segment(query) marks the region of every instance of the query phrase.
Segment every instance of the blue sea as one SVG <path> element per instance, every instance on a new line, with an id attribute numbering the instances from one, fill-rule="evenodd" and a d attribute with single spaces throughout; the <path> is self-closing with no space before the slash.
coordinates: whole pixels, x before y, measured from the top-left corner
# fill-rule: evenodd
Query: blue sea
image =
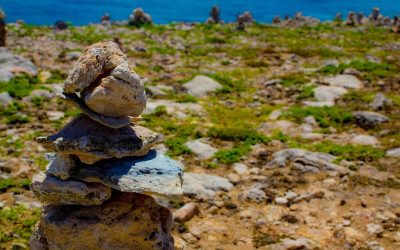
<path id="1" fill-rule="evenodd" d="M 8 22 L 14 22 L 19 19 L 21 19 L 30 24 L 45 25 L 52 25 L 58 20 L 70 21 L 75 25 L 85 25 L 89 23 L 98 22 L 101 16 L 106 12 L 110 13 L 113 20 L 126 20 L 131 12 L 134 8 L 141 7 L 152 16 L 155 23 L 168 23 L 178 21 L 197 22 L 201 22 L 205 21 L 209 13 L 211 6 L 216 5 L 220 6 L 221 10 L 221 16 L 224 21 L 234 21 L 237 14 L 246 11 L 250 11 L 258 22 L 270 23 L 275 15 L 285 16 L 294 14 L 298 11 L 303 12 L 304 15 L 316 17 L 322 20 L 332 20 L 336 13 L 340 12 L 344 16 L 349 11 L 365 12 L 368 15 L 373 7 L 379 7 L 383 15 L 389 16 L 400 15 L 400 0 L 177 0 L 173 1 L 161 0 L 0 0 L 0 5 L 6 13 Z"/>

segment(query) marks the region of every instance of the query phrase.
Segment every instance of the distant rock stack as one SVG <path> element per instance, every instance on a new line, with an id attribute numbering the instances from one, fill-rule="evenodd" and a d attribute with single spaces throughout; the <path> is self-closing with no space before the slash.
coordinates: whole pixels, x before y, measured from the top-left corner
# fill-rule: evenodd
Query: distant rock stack
<path id="1" fill-rule="evenodd" d="M 206 21 L 207 24 L 217 24 L 221 22 L 220 15 L 220 8 L 217 6 L 213 6 L 210 12 L 210 16 Z"/>
<path id="2" fill-rule="evenodd" d="M 107 25 L 111 24 L 111 17 L 109 13 L 105 13 L 102 17 L 101 15 L 101 24 L 103 25 Z"/>
<path id="3" fill-rule="evenodd" d="M 129 25 L 139 27 L 145 25 L 152 25 L 152 19 L 150 15 L 144 12 L 142 8 L 135 8 L 132 13 L 129 17 L 128 22 Z"/>
<path id="4" fill-rule="evenodd" d="M 240 30 L 244 30 L 247 25 L 250 25 L 254 23 L 253 17 L 251 13 L 248 11 L 246 11 L 242 14 L 238 15 L 237 20 L 237 29 Z"/>
<path id="5" fill-rule="evenodd" d="M 152 149 L 159 140 L 159 135 L 132 122 L 140 116 L 146 105 L 144 86 L 138 75 L 130 69 L 126 57 L 114 42 L 105 42 L 91 45 L 78 60 L 73 70 L 66 80 L 62 89 L 55 89 L 56 95 L 80 108 L 83 112 L 59 132 L 50 136 L 40 137 L 36 140 L 56 154 L 48 156 L 50 162 L 46 171 L 33 176 L 31 188 L 36 197 L 44 204 L 40 220 L 31 238 L 31 250 L 58 249 L 174 249 L 174 241 L 171 235 L 172 219 L 172 211 L 156 202 L 162 199 L 179 199 L 182 195 L 182 169 L 171 159 Z"/>
<path id="6" fill-rule="evenodd" d="M 5 47 L 6 45 L 6 25 L 5 20 L 6 16 L 4 12 L 0 6 L 0 47 Z"/>

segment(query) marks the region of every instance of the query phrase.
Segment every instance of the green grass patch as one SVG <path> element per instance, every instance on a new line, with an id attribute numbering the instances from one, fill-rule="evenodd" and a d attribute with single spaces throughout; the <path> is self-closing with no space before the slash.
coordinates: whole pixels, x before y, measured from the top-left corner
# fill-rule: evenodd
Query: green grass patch
<path id="1" fill-rule="evenodd" d="M 9 82 L 0 82 L 0 92 L 8 92 L 12 97 L 21 98 L 29 95 L 31 91 L 39 87 L 38 82 L 39 84 L 39 80 L 35 77 L 31 77 L 26 75 L 18 75 L 10 80 Z"/>

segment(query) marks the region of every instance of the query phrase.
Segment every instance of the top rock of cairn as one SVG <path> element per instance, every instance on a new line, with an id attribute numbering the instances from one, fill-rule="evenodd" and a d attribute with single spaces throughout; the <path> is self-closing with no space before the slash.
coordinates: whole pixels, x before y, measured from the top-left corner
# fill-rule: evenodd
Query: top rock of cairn
<path id="1" fill-rule="evenodd" d="M 55 135 L 36 138 L 47 148 L 56 152 L 46 171 L 33 177 L 31 188 L 36 197 L 45 204 L 40 221 L 31 239 L 31 250 L 58 249 L 173 249 L 173 239 L 171 235 L 172 219 L 171 211 L 157 203 L 156 198 L 176 199 L 182 196 L 182 169 L 171 159 L 151 149 L 159 140 L 158 134 L 131 122 L 131 118 L 140 116 L 146 105 L 146 97 L 143 84 L 139 76 L 129 68 L 126 57 L 114 42 L 105 42 L 91 45 L 80 58 L 62 88 L 55 91 L 58 96 L 73 103 L 81 109 L 83 113 L 68 124 Z"/>

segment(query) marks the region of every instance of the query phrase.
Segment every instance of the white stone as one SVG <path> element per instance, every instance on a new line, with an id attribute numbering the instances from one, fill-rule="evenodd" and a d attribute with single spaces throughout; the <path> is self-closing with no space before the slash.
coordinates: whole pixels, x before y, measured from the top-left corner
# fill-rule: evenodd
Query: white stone
<path id="1" fill-rule="evenodd" d="M 387 151 L 386 154 L 387 156 L 391 157 L 400 158 L 400 146 L 399 148 L 395 148 Z"/>
<path id="2" fill-rule="evenodd" d="M 206 143 L 205 143 L 203 139 L 198 139 L 196 140 L 187 142 L 185 145 L 186 146 L 194 153 L 195 153 L 197 157 L 203 160 L 208 159 L 214 156 L 214 154 L 219 150 L 214 147 Z"/>
<path id="3" fill-rule="evenodd" d="M 190 81 L 184 84 L 183 86 L 187 91 L 190 95 L 197 97 L 203 97 L 207 95 L 207 94 L 216 90 L 222 88 L 222 85 L 217 82 L 213 79 L 206 76 L 199 75 L 194 78 Z"/>
<path id="4" fill-rule="evenodd" d="M 359 145 L 368 145 L 375 146 L 379 145 L 379 141 L 376 137 L 367 135 L 356 135 L 351 141 L 352 144 Z"/>
<path id="5" fill-rule="evenodd" d="M 333 77 L 326 77 L 323 81 L 332 86 L 336 86 L 341 87 L 353 89 L 359 89 L 363 88 L 363 83 L 356 77 L 352 75 L 344 74 L 340 75 L 337 75 Z"/>
<path id="6" fill-rule="evenodd" d="M 334 102 L 342 96 L 348 92 L 345 88 L 341 87 L 329 86 L 320 86 L 314 89 L 314 96 L 318 101 L 323 102 Z"/>
<path id="7" fill-rule="evenodd" d="M 234 171 L 239 175 L 247 175 L 248 173 L 248 167 L 245 165 L 241 163 L 235 163 L 233 166 Z"/>
<path id="8" fill-rule="evenodd" d="M 46 114 L 50 121 L 57 121 L 61 119 L 65 116 L 64 112 L 58 111 L 47 111 Z"/>

